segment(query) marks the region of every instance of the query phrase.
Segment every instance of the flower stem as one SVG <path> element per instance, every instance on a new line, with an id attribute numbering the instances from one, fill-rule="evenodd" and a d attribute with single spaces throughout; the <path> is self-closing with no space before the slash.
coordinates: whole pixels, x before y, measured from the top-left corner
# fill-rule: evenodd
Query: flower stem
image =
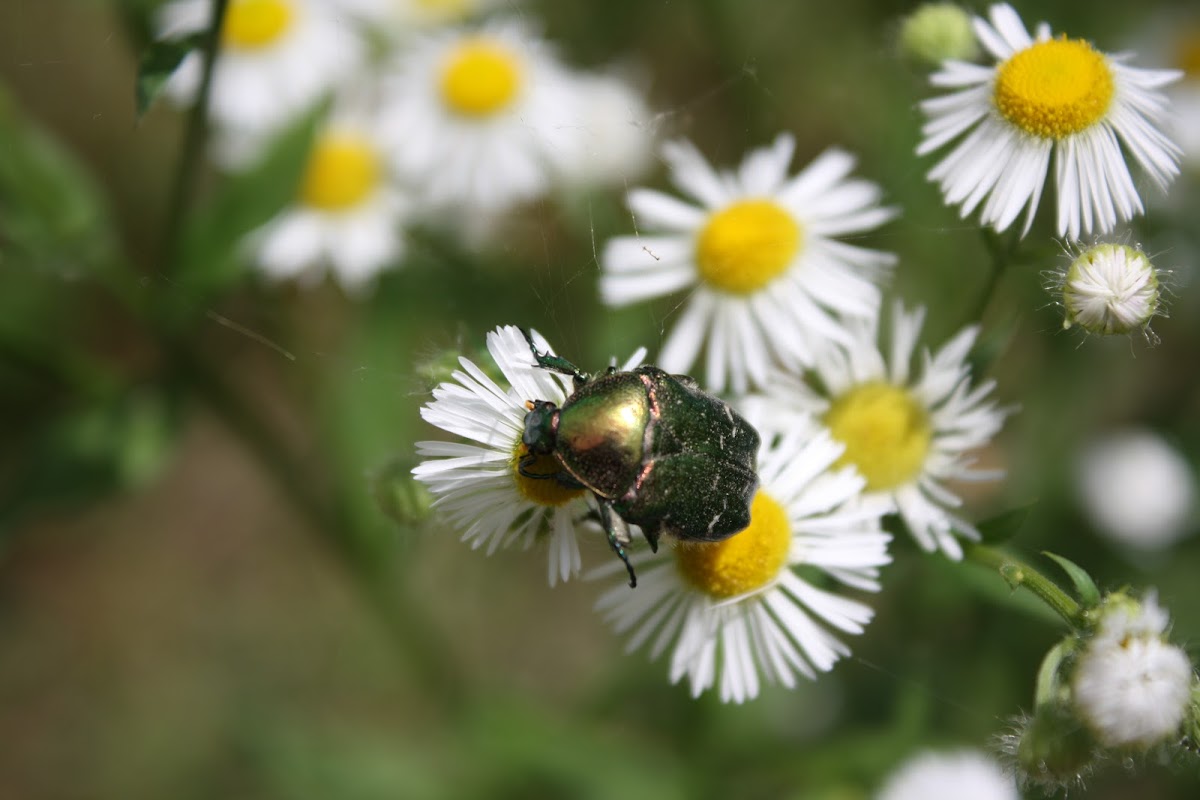
<path id="1" fill-rule="evenodd" d="M 990 262 L 988 277 L 975 304 L 963 324 L 969 324 L 981 321 L 996 294 L 999 284 L 1009 265 L 1017 260 L 1015 257 L 1021 240 L 1019 231 L 1015 228 L 1009 231 L 1008 237 L 1004 237 L 987 228 L 981 228 L 984 245 L 990 256 Z"/>
<path id="2" fill-rule="evenodd" d="M 1081 608 L 1079 604 L 1050 579 L 1028 564 L 1002 551 L 984 544 L 972 543 L 965 547 L 965 557 L 974 562 L 997 570 L 1004 579 L 1013 589 L 1024 587 L 1033 593 L 1066 621 L 1069 626 L 1076 627 L 1081 624 Z"/>
<path id="3" fill-rule="evenodd" d="M 203 69 L 195 103 L 188 116 L 167 208 L 168 208 L 160 257 L 165 268 L 173 268 L 178 261 L 183 222 L 196 184 L 202 162 L 201 158 L 208 132 L 208 110 L 220 40 L 220 34 L 229 0 L 214 0 L 211 24 L 204 36 L 200 49 L 203 62 Z"/>

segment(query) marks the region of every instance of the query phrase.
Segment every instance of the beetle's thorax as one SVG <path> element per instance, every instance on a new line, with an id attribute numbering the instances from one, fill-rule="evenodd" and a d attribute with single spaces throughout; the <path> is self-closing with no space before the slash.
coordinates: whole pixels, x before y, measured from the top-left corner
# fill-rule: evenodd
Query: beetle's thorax
<path id="1" fill-rule="evenodd" d="M 549 401 L 536 400 L 531 402 L 531 407 L 524 420 L 524 430 L 522 436 L 522 442 L 529 453 L 536 455 L 545 455 L 553 452 L 556 444 L 560 413 L 556 405 Z"/>

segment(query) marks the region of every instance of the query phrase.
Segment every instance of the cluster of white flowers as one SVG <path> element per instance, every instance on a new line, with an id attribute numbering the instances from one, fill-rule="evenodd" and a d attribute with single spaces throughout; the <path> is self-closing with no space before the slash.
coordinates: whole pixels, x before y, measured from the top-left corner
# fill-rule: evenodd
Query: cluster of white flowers
<path id="1" fill-rule="evenodd" d="M 404 257 L 404 227 L 425 222 L 476 235 L 487 231 L 504 211 L 556 188 L 580 188 L 634 178 L 649 164 L 654 122 L 642 96 L 615 75 L 583 73 L 566 66 L 521 17 L 487 15 L 500 4 L 483 0 L 229 0 L 222 22 L 209 102 L 217 161 L 234 172 L 253 162 L 270 140 L 323 100 L 332 108 L 317 134 L 294 206 L 253 236 L 254 259 L 266 274 L 279 278 L 319 279 L 326 266 L 349 291 L 369 286 L 378 273 Z M 159 37 L 178 40 L 204 31 L 212 24 L 213 0 L 174 0 L 160 9 Z M 168 94 L 184 104 L 195 100 L 205 66 L 200 51 L 188 54 L 165 86 Z"/>
<path id="2" fill-rule="evenodd" d="M 667 142 L 660 152 L 680 197 L 649 187 L 627 192 L 634 230 L 609 240 L 600 255 L 600 296 L 614 307 L 686 292 L 655 363 L 666 372 L 703 374 L 703 389 L 721 396 L 756 426 L 762 438 L 749 526 L 722 541 L 673 541 L 654 555 L 623 549 L 626 531 L 612 528 L 612 503 L 547 454 L 531 452 L 528 425 L 538 401 L 560 407 L 594 377 L 547 370 L 548 342 L 513 327 L 498 328 L 487 340 L 498 375 L 467 360 L 422 412 L 426 420 L 473 443 L 420 442 L 416 476 L 429 487 L 447 518 L 475 547 L 548 542 L 551 584 L 582 570 L 577 531 L 592 537 L 605 526 L 615 549 L 641 571 L 638 589 L 630 593 L 616 561 L 593 575 L 621 580 L 601 597 L 599 608 L 633 650 L 647 644 L 652 658 L 668 653 L 671 682 L 687 680 L 694 695 L 715 687 L 725 702 L 753 699 L 764 682 L 789 686 L 831 668 L 848 650 L 841 637 L 861 632 L 873 613 L 861 600 L 843 593 L 878 591 L 879 570 L 890 561 L 883 517 L 896 514 L 922 549 L 961 560 L 964 541 L 981 538 L 949 483 L 999 478 L 1002 470 L 975 468 L 974 456 L 989 444 L 1010 412 L 991 399 L 994 382 L 974 380 L 968 358 L 980 329 L 971 324 L 913 364 L 925 312 L 894 303 L 888 326 L 881 323 L 885 284 L 898 263 L 895 255 L 845 240 L 870 234 L 899 215 L 876 184 L 854 175 L 855 157 L 834 146 L 793 173 L 796 141 L 786 132 L 730 169 L 714 168 L 689 141 Z M 954 92 L 921 105 L 929 118 L 920 154 L 959 142 L 930 175 L 965 214 L 980 206 L 983 223 L 1003 231 L 1025 210 L 1024 235 L 1032 224 L 1053 155 L 1057 176 L 1059 234 L 1105 233 L 1142 210 L 1123 152 L 1161 186 L 1177 172 L 1177 149 L 1159 131 L 1163 87 L 1175 74 L 1135 69 L 1079 40 L 1051 38 L 1044 24 L 1032 38 L 1012 8 L 993 6 L 988 21 L 939 12 L 906 36 L 941 38 L 941 27 L 953 22 L 952 52 L 969 54 L 964 29 L 997 61 L 993 68 L 946 60 L 932 81 Z M 580 145 L 557 120 L 571 109 L 563 70 L 510 24 L 472 31 L 444 30 L 412 39 L 393 73 L 392 141 L 406 142 L 393 159 L 402 173 L 423 182 L 430 202 L 488 209 L 545 190 L 545 166 L 579 160 Z M 1099 244 L 1059 280 L 1070 323 L 1108 334 L 1144 328 L 1157 309 L 1157 275 L 1139 250 Z M 511 100 L 520 131 L 493 110 Z"/>

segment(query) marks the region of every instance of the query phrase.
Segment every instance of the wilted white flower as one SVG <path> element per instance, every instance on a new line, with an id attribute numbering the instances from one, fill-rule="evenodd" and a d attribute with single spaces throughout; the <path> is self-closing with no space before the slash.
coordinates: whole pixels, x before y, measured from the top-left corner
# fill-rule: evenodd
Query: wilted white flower
<path id="1" fill-rule="evenodd" d="M 1072 683 L 1072 697 L 1080 715 L 1101 743 L 1109 747 L 1146 749 L 1178 733 L 1189 707 L 1193 676 L 1192 665 L 1182 650 L 1166 641 L 1167 613 L 1158 606 L 1155 595 L 1150 594 L 1139 604 L 1124 595 L 1110 596 L 1102 608 L 1102 616 L 1095 634 L 1088 642 L 1075 668 Z"/>
<path id="2" fill-rule="evenodd" d="M 1167 101 L 1159 89 L 1180 77 L 1178 71 L 1142 69 L 1126 65 L 1127 57 L 1103 54 L 1083 39 L 1052 38 L 1049 27 L 1042 22 L 1032 38 L 1011 5 L 993 5 L 989 11 L 990 23 L 977 17 L 974 28 L 982 44 L 997 61 L 989 67 L 949 60 L 930 79 L 935 86 L 947 88 L 952 93 L 920 103 L 928 119 L 917 154 L 929 154 L 959 139 L 953 150 L 928 173 L 941 187 L 947 203 L 960 206 L 964 217 L 979 206 L 982 222 L 1002 232 L 1027 208 L 1025 231 L 1031 226 L 1053 158 L 1058 207 L 1057 231 L 1073 240 L 1085 232 L 1105 233 L 1144 210 L 1125 159 L 1124 149 L 1158 187 L 1165 188 L 1178 172 L 1179 149 L 1160 131 Z"/>

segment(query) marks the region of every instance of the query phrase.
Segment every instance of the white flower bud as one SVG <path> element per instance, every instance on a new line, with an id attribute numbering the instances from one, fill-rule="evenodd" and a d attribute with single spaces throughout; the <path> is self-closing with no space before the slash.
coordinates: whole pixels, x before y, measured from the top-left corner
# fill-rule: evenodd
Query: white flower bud
<path id="1" fill-rule="evenodd" d="M 1013 777 L 991 758 L 980 752 L 967 750 L 953 753 L 923 753 L 909 760 L 890 776 L 875 800 L 935 800 L 939 798 L 970 798 L 974 800 L 1018 800 L 1019 796 Z"/>
<path id="2" fill-rule="evenodd" d="M 1061 290 L 1061 302 L 1065 312 L 1063 327 L 1079 326 L 1088 332 L 1105 335 L 1130 333 L 1136 330 L 1145 330 L 1160 308 L 1160 288 L 1159 275 L 1144 252 L 1132 246 L 1110 243 L 1102 243 L 1083 249 L 1070 265 L 1065 274 L 1059 276 L 1053 285 Z"/>

